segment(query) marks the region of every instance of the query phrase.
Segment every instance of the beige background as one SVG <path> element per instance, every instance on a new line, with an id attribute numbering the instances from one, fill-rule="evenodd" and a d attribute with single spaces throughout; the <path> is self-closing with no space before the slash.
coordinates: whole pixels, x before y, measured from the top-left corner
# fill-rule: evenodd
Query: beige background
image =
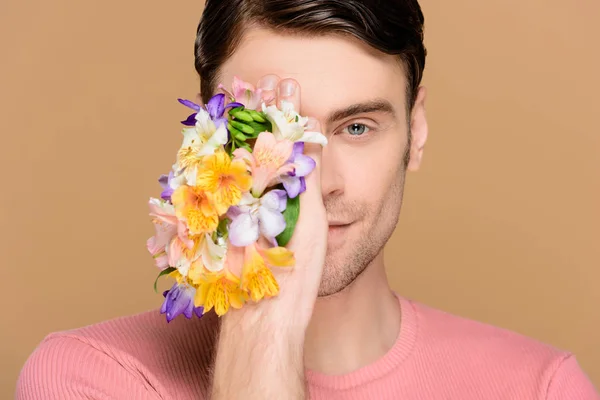
<path id="1" fill-rule="evenodd" d="M 391 282 L 402 294 L 454 313 L 509 328 L 574 352 L 596 385 L 600 387 L 600 312 L 600 268 L 600 126 L 598 122 L 600 57 L 598 53 L 600 3 L 592 0 L 421 0 L 427 20 L 426 39 L 430 54 L 424 80 L 430 91 L 428 111 L 431 130 L 423 171 L 409 177 L 402 218 L 387 255 Z M 198 82 L 193 69 L 193 42 L 202 1 L 150 1 L 4 0 L 0 2 L 0 100 L 2 195 L 0 202 L 2 290 L 0 398 L 11 398 L 19 369 L 39 341 L 50 331 L 67 329 L 160 306 L 162 297 L 153 293 L 152 284 L 156 271 L 143 243 L 154 232 L 147 216 L 146 198 L 160 194 L 156 178 L 170 167 L 180 139 L 178 120 L 188 114 L 175 98 L 195 96 Z"/>

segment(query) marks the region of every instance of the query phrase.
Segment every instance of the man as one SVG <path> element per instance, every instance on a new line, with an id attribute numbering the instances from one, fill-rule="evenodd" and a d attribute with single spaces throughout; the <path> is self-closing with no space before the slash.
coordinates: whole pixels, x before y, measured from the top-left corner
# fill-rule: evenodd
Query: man
<path id="1" fill-rule="evenodd" d="M 235 75 L 257 84 L 280 100 L 292 101 L 302 114 L 314 117 L 330 141 L 324 149 L 306 147 L 318 162 L 318 169 L 307 178 L 307 191 L 301 196 L 301 216 L 290 246 L 298 255 L 295 270 L 279 275 L 280 296 L 230 312 L 219 320 L 213 313 L 194 320 L 177 319 L 168 326 L 157 311 L 119 319 L 77 330 L 50 335 L 29 359 L 20 377 L 18 399 L 306 399 L 541 399 L 588 400 L 600 398 L 571 355 L 510 332 L 443 313 L 393 294 L 386 280 L 382 251 L 398 221 L 406 171 L 418 170 L 428 133 L 425 111 L 426 90 L 419 86 L 426 59 L 423 43 L 423 16 L 416 0 L 208 0 L 200 25 L 196 45 L 196 67 L 201 77 L 201 98 L 205 102 L 216 92 L 218 82 L 230 83 Z"/>

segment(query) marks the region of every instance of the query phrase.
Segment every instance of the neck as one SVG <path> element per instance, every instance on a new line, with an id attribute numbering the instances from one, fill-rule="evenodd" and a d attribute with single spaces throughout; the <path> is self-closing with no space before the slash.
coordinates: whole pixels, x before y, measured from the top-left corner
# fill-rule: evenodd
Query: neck
<path id="1" fill-rule="evenodd" d="M 339 293 L 318 299 L 305 338 L 304 351 L 305 367 L 310 370 L 331 375 L 339 375 L 353 371 L 376 361 L 392 348 L 400 331 L 400 308 L 398 300 L 389 287 L 383 261 L 382 251 L 354 282 Z"/>

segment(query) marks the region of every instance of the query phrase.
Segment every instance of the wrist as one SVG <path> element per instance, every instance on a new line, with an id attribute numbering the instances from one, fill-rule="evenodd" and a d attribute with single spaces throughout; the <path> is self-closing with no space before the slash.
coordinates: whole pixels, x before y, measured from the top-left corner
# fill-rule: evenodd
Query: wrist
<path id="1" fill-rule="evenodd" d="M 247 304 L 241 309 L 230 310 L 227 314 L 221 317 L 222 321 L 221 330 L 222 333 L 235 330 L 244 335 L 262 335 L 262 341 L 274 334 L 281 338 L 285 338 L 288 343 L 301 347 L 304 342 L 305 333 L 308 326 L 308 321 L 298 318 L 298 314 L 292 309 L 284 308 L 276 298 L 262 300 L 259 304 Z"/>

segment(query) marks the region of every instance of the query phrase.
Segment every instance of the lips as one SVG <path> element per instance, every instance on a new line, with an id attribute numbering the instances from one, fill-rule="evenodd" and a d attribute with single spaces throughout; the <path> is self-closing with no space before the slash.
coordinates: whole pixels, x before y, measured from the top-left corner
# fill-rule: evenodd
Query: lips
<path id="1" fill-rule="evenodd" d="M 329 233 L 332 234 L 339 234 L 344 232 L 350 225 L 351 224 L 329 224 Z"/>
<path id="2" fill-rule="evenodd" d="M 330 227 L 333 226 L 343 226 L 348 225 L 351 223 L 336 221 L 329 221 L 328 224 Z"/>

